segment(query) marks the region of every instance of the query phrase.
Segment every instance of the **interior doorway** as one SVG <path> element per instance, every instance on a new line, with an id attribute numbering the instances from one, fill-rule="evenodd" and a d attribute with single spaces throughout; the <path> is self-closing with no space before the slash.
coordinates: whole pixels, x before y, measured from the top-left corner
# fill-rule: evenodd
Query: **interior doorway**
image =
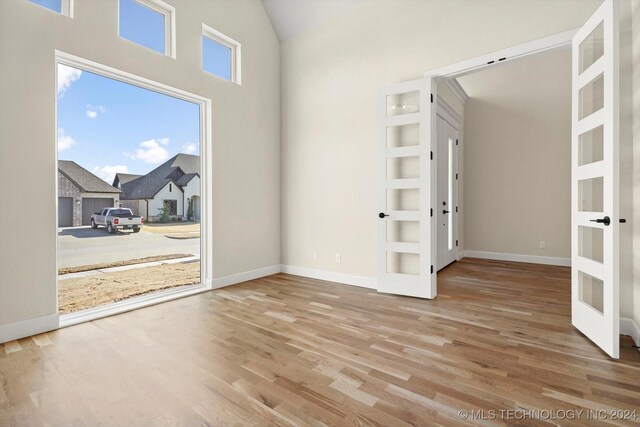
<path id="1" fill-rule="evenodd" d="M 620 228 L 619 184 L 620 82 L 619 3 L 613 0 L 606 0 L 583 27 L 426 72 L 424 78 L 384 88 L 379 99 L 380 146 L 380 161 L 379 234 L 378 291 L 434 299 L 437 294 L 438 230 L 438 169 L 432 160 L 439 158 L 436 109 L 434 103 L 438 93 L 438 81 L 462 76 L 487 67 L 562 47 L 571 46 L 572 57 L 571 86 L 571 152 L 571 225 L 567 227 L 571 232 L 571 280 L 572 324 L 613 358 L 619 355 L 620 301 Z M 406 209 L 394 209 L 388 198 L 388 190 L 409 188 L 416 191 L 412 218 L 420 223 L 420 233 L 416 244 L 408 245 L 389 238 L 386 222 L 408 219 Z M 420 155 L 419 179 L 407 180 L 387 177 L 386 161 L 391 156 Z M 409 124 L 418 126 L 418 136 L 412 149 L 389 149 L 389 130 Z M 421 266 L 412 279 L 407 272 L 399 271 L 389 274 L 389 256 L 410 250 Z M 600 261 L 592 259 L 592 253 L 605 253 Z M 585 151 L 590 153 L 585 163 L 580 155 Z M 415 94 L 417 102 L 409 101 L 409 94 Z M 602 155 L 594 156 L 594 147 L 598 147 Z M 588 233 L 597 234 L 597 238 L 584 238 Z"/>

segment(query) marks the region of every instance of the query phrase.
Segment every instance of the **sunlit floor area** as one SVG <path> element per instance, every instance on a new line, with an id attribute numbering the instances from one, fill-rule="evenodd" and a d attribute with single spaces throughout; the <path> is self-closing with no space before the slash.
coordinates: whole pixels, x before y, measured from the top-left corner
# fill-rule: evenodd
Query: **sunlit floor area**
<path id="1" fill-rule="evenodd" d="M 543 410 L 636 409 L 639 398 L 640 355 L 627 337 L 622 337 L 621 360 L 612 360 L 573 328 L 570 321 L 570 270 L 566 268 L 471 259 L 464 259 L 439 272 L 439 298 L 430 301 L 377 293 L 373 290 L 281 274 L 0 345 L 0 425 L 152 426 L 176 425 L 461 425 L 460 411 L 523 409 Z M 564 420 L 562 425 L 585 425 L 585 419 Z M 602 420 L 602 423 L 630 424 L 638 421 Z M 552 425 L 540 419 L 526 424 Z"/>

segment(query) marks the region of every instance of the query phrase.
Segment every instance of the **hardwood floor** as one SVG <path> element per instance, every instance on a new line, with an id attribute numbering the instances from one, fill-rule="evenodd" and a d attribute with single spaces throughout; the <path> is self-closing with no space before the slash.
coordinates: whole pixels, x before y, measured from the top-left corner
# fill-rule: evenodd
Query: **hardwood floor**
<path id="1" fill-rule="evenodd" d="M 431 301 L 379 294 L 375 291 L 283 274 L 0 345 L 0 426 L 92 426 L 371 425 L 381 426 L 484 425 L 638 425 L 640 419 L 614 420 L 610 410 L 640 411 L 640 353 L 624 338 L 620 361 L 611 360 L 570 325 L 568 268 L 466 259 L 439 272 L 439 297 Z M 484 420 L 461 419 L 460 411 L 484 411 Z M 553 411 L 539 413 L 539 420 L 523 410 Z"/>

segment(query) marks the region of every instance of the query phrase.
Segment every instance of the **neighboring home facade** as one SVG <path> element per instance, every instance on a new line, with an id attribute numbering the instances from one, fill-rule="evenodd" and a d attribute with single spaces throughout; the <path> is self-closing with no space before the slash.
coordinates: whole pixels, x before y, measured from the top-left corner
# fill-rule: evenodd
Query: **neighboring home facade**
<path id="1" fill-rule="evenodd" d="M 117 174 L 112 185 L 121 190 L 120 201 L 122 207 L 130 208 L 134 214 L 139 215 L 150 221 L 158 220 L 161 208 L 166 205 L 172 219 L 189 220 L 199 221 L 201 201 L 200 196 L 200 156 L 185 154 L 178 154 L 145 175 Z"/>
<path id="2" fill-rule="evenodd" d="M 106 207 L 119 206 L 120 191 L 73 161 L 58 160 L 58 227 L 75 227 L 83 225 L 90 225 L 90 217 L 96 211 Z"/>

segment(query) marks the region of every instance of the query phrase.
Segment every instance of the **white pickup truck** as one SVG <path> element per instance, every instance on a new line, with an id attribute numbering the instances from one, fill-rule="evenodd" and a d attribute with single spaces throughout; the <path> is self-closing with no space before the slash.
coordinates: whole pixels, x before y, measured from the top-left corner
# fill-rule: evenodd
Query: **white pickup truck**
<path id="1" fill-rule="evenodd" d="M 127 208 L 105 208 L 100 211 L 94 213 L 91 217 L 91 228 L 95 229 L 99 226 L 105 226 L 108 233 L 113 234 L 120 230 L 131 230 L 135 233 L 139 232 L 144 222 L 144 217 L 133 215 L 132 211 Z"/>

